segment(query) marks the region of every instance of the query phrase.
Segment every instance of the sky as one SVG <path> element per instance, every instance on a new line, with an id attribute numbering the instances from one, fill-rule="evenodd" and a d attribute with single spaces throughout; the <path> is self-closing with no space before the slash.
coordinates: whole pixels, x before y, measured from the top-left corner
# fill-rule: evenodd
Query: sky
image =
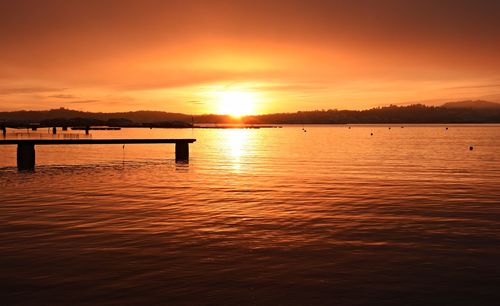
<path id="1" fill-rule="evenodd" d="M 500 1 L 492 0 L 391 0 L 328 0 L 171 0 L 85 0 L 0 0 L 0 111 L 27 109 L 36 110 L 62 107 L 80 110 L 109 112 L 114 111 L 157 110 L 198 114 L 211 113 L 252 114 L 324 109 L 363 109 L 393 104 L 423 103 L 438 104 L 447 101 L 478 99 L 500 101 Z"/>

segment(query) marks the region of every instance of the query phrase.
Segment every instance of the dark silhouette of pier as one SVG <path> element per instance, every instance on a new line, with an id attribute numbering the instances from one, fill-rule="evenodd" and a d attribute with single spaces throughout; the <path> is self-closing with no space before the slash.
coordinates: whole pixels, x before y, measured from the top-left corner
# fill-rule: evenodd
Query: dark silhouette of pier
<path id="1" fill-rule="evenodd" d="M 18 170 L 34 170 L 35 166 L 35 145 L 82 145 L 105 144 L 171 144 L 169 143 L 175 144 L 175 158 L 176 162 L 181 162 L 185 163 L 189 162 L 189 144 L 195 142 L 197 139 L 8 139 L 4 140 L 0 140 L 0 145 L 17 145 L 17 164 Z"/>

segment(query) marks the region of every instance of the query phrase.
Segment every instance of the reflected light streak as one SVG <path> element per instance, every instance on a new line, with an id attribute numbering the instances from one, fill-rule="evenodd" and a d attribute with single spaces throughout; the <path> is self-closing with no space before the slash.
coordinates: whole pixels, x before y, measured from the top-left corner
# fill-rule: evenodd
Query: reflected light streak
<path id="1" fill-rule="evenodd" d="M 248 147 L 249 139 L 249 130 L 241 129 L 228 129 L 224 131 L 224 142 L 226 147 L 229 148 L 229 153 L 234 170 L 241 170 L 241 158 L 245 156 Z"/>

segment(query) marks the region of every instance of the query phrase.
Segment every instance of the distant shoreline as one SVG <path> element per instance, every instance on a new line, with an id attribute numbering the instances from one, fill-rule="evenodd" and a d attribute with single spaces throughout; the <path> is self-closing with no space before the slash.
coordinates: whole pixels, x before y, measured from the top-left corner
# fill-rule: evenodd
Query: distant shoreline
<path id="1" fill-rule="evenodd" d="M 229 124 L 197 125 L 190 127 L 164 127 L 158 126 L 154 127 L 142 126 L 95 126 L 83 127 L 49 126 L 0 126 L 1 130 L 5 129 L 24 130 L 35 132 L 46 130 L 51 133 L 54 127 L 58 129 L 58 132 L 75 131 L 118 131 L 124 129 L 136 128 L 143 129 L 280 129 L 285 127 L 304 126 L 339 126 L 351 128 L 351 127 L 374 126 L 380 126 L 392 128 L 399 128 L 425 126 L 489 126 L 487 125 L 495 126 L 500 125 L 500 123 L 486 123 L 483 122 L 479 123 L 396 123 L 357 123 L 353 124 L 323 123 L 288 124 L 276 125 L 266 125 L 244 124 L 235 125 Z"/>
<path id="2" fill-rule="evenodd" d="M 428 106 L 421 104 L 417 104 L 405 106 L 389 106 L 356 111 L 332 109 L 328 110 L 302 111 L 291 113 L 279 113 L 243 116 L 238 118 L 227 115 L 213 114 L 198 115 L 153 111 L 142 111 L 111 113 L 84 112 L 62 108 L 45 111 L 30 111 L 0 112 L 0 127 L 30 127 L 34 126 L 47 127 L 59 126 L 64 127 L 83 127 L 104 126 L 125 128 L 130 127 L 159 128 L 191 128 L 202 125 L 249 125 L 272 126 L 288 124 L 336 124 L 340 125 L 353 124 L 477 124 L 500 123 L 500 103 L 484 101 L 447 102 L 441 106 Z"/>

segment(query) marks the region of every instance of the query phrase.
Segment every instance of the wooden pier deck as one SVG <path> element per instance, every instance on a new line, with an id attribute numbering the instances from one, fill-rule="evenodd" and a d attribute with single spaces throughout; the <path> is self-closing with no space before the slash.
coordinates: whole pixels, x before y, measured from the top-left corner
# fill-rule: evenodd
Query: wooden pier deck
<path id="1" fill-rule="evenodd" d="M 175 144 L 175 156 L 176 162 L 189 162 L 189 144 L 195 142 L 197 139 L 5 139 L 0 141 L 0 145 L 17 145 L 17 165 L 19 170 L 33 170 L 35 167 L 35 145 L 79 145 L 112 144 Z"/>

